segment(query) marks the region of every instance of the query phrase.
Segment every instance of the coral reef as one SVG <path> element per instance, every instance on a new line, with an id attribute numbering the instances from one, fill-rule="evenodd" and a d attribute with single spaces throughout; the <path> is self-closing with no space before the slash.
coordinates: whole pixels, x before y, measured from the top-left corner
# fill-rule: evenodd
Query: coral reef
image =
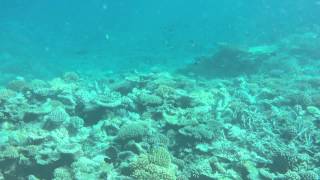
<path id="1" fill-rule="evenodd" d="M 133 177 L 138 180 L 145 180 L 149 179 L 160 180 L 176 180 L 175 172 L 173 167 L 170 166 L 172 166 L 171 161 L 171 156 L 167 150 L 163 148 L 158 148 L 154 149 L 148 154 L 146 154 L 140 155 L 136 161 L 131 164 L 133 170 L 132 177 Z"/>
<path id="2" fill-rule="evenodd" d="M 318 180 L 320 172 L 320 82 L 319 75 L 314 75 L 314 71 L 307 71 L 300 58 L 307 58 L 310 66 L 319 67 L 317 52 L 313 49 L 309 51 L 301 46 L 292 47 L 297 37 L 292 37 L 273 45 L 257 46 L 241 49 L 225 46 L 213 56 L 184 69 L 184 73 L 194 73 L 196 77 L 178 73 L 161 72 L 153 73 L 131 72 L 94 76 L 71 72 L 47 81 L 36 79 L 32 80 L 19 77 L 0 89 L 0 179 L 95 179 L 182 180 L 249 179 L 285 179 Z M 271 71 L 272 67 L 291 69 L 285 73 Z M 293 52 L 296 59 L 288 59 Z M 224 78 L 220 78 L 223 74 L 229 74 Z M 313 52 L 307 57 L 306 52 Z"/>

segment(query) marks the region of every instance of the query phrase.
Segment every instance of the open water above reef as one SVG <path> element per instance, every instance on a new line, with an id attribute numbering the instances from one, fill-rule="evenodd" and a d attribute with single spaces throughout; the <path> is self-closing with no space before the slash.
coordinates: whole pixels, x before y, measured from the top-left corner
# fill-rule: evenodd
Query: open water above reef
<path id="1" fill-rule="evenodd" d="M 298 0 L 268 1 L 217 1 L 201 0 L 194 2 L 165 0 L 157 2 L 140 0 L 128 2 L 124 0 L 114 1 L 108 0 L 79 1 L 0 0 L 0 179 L 25 180 L 47 179 L 62 180 L 76 179 L 139 180 L 218 180 L 222 179 L 265 180 L 271 179 L 298 180 L 318 180 L 320 176 L 320 27 L 318 19 L 320 12 L 319 2 Z"/>

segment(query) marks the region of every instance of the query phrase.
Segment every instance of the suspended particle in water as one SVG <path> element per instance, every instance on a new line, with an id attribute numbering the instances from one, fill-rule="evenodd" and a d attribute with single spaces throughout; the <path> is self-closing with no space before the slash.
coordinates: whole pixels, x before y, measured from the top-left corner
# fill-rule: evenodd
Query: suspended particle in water
<path id="1" fill-rule="evenodd" d="M 105 34 L 105 39 L 108 40 L 110 39 L 110 37 L 108 33 Z"/>
<path id="2" fill-rule="evenodd" d="M 102 7 L 103 10 L 108 10 L 108 5 L 107 4 L 103 4 Z"/>

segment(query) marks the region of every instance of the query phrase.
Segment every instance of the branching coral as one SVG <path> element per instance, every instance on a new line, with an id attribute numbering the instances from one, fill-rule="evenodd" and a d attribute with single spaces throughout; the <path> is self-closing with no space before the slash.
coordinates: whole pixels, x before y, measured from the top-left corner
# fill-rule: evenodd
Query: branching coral
<path id="1" fill-rule="evenodd" d="M 132 177 L 133 177 L 138 180 L 151 180 L 149 179 L 158 180 L 176 180 L 175 172 L 173 166 L 172 168 L 171 160 L 171 156 L 169 152 L 164 148 L 159 148 L 155 149 L 151 152 L 148 154 L 144 154 L 139 156 L 137 160 L 131 166 L 133 170 Z"/>

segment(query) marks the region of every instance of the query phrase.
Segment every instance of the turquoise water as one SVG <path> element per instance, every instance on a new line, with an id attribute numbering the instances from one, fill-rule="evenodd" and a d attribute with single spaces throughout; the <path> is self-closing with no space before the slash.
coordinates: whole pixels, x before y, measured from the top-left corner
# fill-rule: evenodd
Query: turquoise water
<path id="1" fill-rule="evenodd" d="M 46 179 L 65 180 L 69 179 L 90 180 L 98 179 L 117 180 L 183 180 L 258 179 L 318 180 L 320 176 L 320 113 L 320 1 L 314 0 L 255 0 L 227 0 L 223 1 L 205 0 L 192 1 L 180 0 L 144 1 L 78 0 L 57 1 L 35 0 L 0 0 L 0 179 Z"/>
<path id="2" fill-rule="evenodd" d="M 45 76 L 48 69 L 55 75 L 67 70 L 82 69 L 89 69 L 93 67 L 103 67 L 115 69 L 131 68 L 139 68 L 146 69 L 146 62 L 150 66 L 171 64 L 180 65 L 191 60 L 195 57 L 212 52 L 217 43 L 223 43 L 228 42 L 239 45 L 247 44 L 268 43 L 301 29 L 312 28 L 318 24 L 319 6 L 315 0 L 306 2 L 301 0 L 272 2 L 259 0 L 254 2 L 248 1 L 223 1 L 223 2 L 204 0 L 197 2 L 186 2 L 181 0 L 156 2 L 134 1 L 136 2 L 97 0 L 91 2 L 81 1 L 39 1 L 35 0 L 29 1 L 18 0 L 14 1 L 2 0 L 0 13 L 1 39 L 1 52 L 3 61 L 8 62 L 9 66 L 14 63 L 15 68 L 7 70 L 23 74 L 40 73 L 41 76 Z M 24 71 L 23 67 L 31 67 L 30 63 L 38 66 Z M 56 68 L 55 66 L 58 62 L 65 68 Z M 45 68 L 44 73 L 41 67 Z"/>

